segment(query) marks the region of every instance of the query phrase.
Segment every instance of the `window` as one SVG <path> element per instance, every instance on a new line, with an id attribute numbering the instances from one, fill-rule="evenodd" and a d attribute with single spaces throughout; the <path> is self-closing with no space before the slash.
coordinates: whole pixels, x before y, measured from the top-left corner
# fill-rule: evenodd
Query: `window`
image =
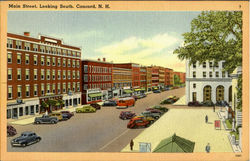
<path id="1" fill-rule="evenodd" d="M 37 65 L 37 61 L 38 57 L 37 55 L 34 55 L 34 65 Z"/>
<path id="2" fill-rule="evenodd" d="M 41 56 L 41 65 L 44 65 L 45 61 L 45 60 L 44 56 Z"/>
<path id="3" fill-rule="evenodd" d="M 62 51 L 64 56 L 65 54 L 66 56 L 66 50 L 64 49 Z"/>
<path id="4" fill-rule="evenodd" d="M 211 71 L 209 72 L 209 76 L 211 79 L 213 75 Z"/>
<path id="5" fill-rule="evenodd" d="M 73 61 L 72 59 L 72 67 L 75 68 L 75 64 L 76 64 L 74 59 Z"/>
<path id="6" fill-rule="evenodd" d="M 30 43 L 25 42 L 25 46 L 24 49 L 26 50 L 30 50 Z"/>
<path id="7" fill-rule="evenodd" d="M 37 96 L 38 94 L 38 85 L 36 84 L 34 84 L 34 96 Z"/>
<path id="8" fill-rule="evenodd" d="M 31 70 L 27 69 L 26 68 L 25 75 L 26 80 L 29 80 L 30 78 L 30 71 Z"/>
<path id="9" fill-rule="evenodd" d="M 68 56 L 71 56 L 71 52 L 72 51 L 68 50 Z"/>
<path id="10" fill-rule="evenodd" d="M 56 93 L 55 88 L 55 84 L 53 84 L 52 87 L 52 92 L 55 94 Z"/>
<path id="11" fill-rule="evenodd" d="M 17 80 L 21 80 L 21 68 L 18 68 L 17 71 Z"/>
<path id="12" fill-rule="evenodd" d="M 53 68 L 52 73 L 52 79 L 55 80 L 55 70 Z"/>
<path id="13" fill-rule="evenodd" d="M 12 99 L 12 94 L 13 90 L 12 92 L 12 86 L 8 86 L 8 99 Z"/>
<path id="14" fill-rule="evenodd" d="M 194 63 L 193 66 L 193 68 L 196 68 L 196 63 Z"/>
<path id="15" fill-rule="evenodd" d="M 50 66 L 50 57 L 47 57 L 47 66 Z"/>
<path id="16" fill-rule="evenodd" d="M 57 93 L 60 94 L 61 90 L 60 91 L 61 87 L 60 83 L 58 83 L 57 86 Z"/>
<path id="17" fill-rule="evenodd" d="M 44 52 L 43 53 L 45 52 L 45 47 L 44 46 L 40 46 L 40 52 Z"/>
<path id="18" fill-rule="evenodd" d="M 46 47 L 46 53 L 51 53 L 51 47 L 47 46 Z"/>
<path id="19" fill-rule="evenodd" d="M 33 44 L 33 51 L 38 51 L 38 45 L 37 44 Z"/>
<path id="20" fill-rule="evenodd" d="M 22 87 L 23 86 L 19 85 L 17 87 L 17 97 L 20 98 L 22 97 Z"/>
<path id="21" fill-rule="evenodd" d="M 38 75 L 37 70 L 38 69 L 34 69 L 34 80 L 37 80 Z"/>
<path id="22" fill-rule="evenodd" d="M 25 63 L 26 65 L 29 64 L 29 55 L 27 53 L 25 56 Z"/>
<path id="23" fill-rule="evenodd" d="M 84 73 L 88 73 L 88 65 L 84 65 Z"/>
<path id="24" fill-rule="evenodd" d="M 203 72 L 203 78 L 206 78 L 206 72 Z"/>
<path id="25" fill-rule="evenodd" d="M 68 67 L 71 67 L 71 61 L 72 60 L 68 59 Z"/>
<path id="26" fill-rule="evenodd" d="M 74 50 L 72 53 L 73 56 L 76 56 L 76 52 Z"/>
<path id="27" fill-rule="evenodd" d="M 22 49 L 22 42 L 17 40 L 16 41 L 16 49 Z"/>
<path id="28" fill-rule="evenodd" d="M 63 93 L 66 93 L 66 83 L 63 83 Z"/>
<path id="29" fill-rule="evenodd" d="M 73 92 L 75 92 L 75 88 L 76 84 L 77 83 L 73 82 L 72 89 Z"/>
<path id="30" fill-rule="evenodd" d="M 25 89 L 26 93 L 26 97 L 29 97 L 30 95 L 30 86 L 28 85 L 26 85 L 26 91 Z"/>
<path id="31" fill-rule="evenodd" d="M 72 78 L 75 79 L 75 70 L 73 70 L 73 74 Z"/>
<path id="32" fill-rule="evenodd" d="M 77 60 L 76 65 L 78 69 L 80 65 L 80 64 L 79 60 Z"/>
<path id="33" fill-rule="evenodd" d="M 77 57 L 80 57 L 80 52 L 77 52 Z"/>
<path id="34" fill-rule="evenodd" d="M 8 68 L 8 80 L 12 80 L 12 69 L 10 68 Z"/>
<path id="35" fill-rule="evenodd" d="M 77 82 L 77 91 L 80 92 L 80 82 Z"/>
<path id="36" fill-rule="evenodd" d="M 13 48 L 13 40 L 9 39 L 7 39 L 7 48 Z"/>
<path id="37" fill-rule="evenodd" d="M 50 84 L 48 82 L 47 87 L 47 93 L 50 93 Z"/>
<path id="38" fill-rule="evenodd" d="M 57 77 L 59 81 L 61 78 L 61 72 L 62 71 L 58 70 L 58 74 L 56 75 L 59 77 Z"/>
<path id="39" fill-rule="evenodd" d="M 206 68 L 206 62 L 203 62 L 203 68 Z"/>
<path id="40" fill-rule="evenodd" d="M 61 55 L 61 49 L 57 49 L 58 56 L 59 55 Z"/>
<path id="41" fill-rule="evenodd" d="M 222 77 L 225 77 L 225 71 L 222 71 Z"/>
<path id="42" fill-rule="evenodd" d="M 72 83 L 68 82 L 68 92 L 71 91 L 71 84 Z"/>
<path id="43" fill-rule="evenodd" d="M 44 89 L 45 91 L 44 87 L 44 84 L 41 84 L 41 94 L 43 97 L 44 94 Z"/>
<path id="44" fill-rule="evenodd" d="M 61 58 L 59 58 L 57 59 L 58 67 L 62 66 L 61 65 Z"/>
<path id="45" fill-rule="evenodd" d="M 196 72 L 194 70 L 193 74 L 193 78 L 196 78 Z"/>
<path id="46" fill-rule="evenodd" d="M 66 77 L 66 72 L 67 71 L 63 70 L 63 78 L 65 81 Z"/>
<path id="47" fill-rule="evenodd" d="M 21 53 L 17 53 L 17 64 L 21 64 Z"/>
<path id="48" fill-rule="evenodd" d="M 46 73 L 47 77 L 47 80 L 50 80 L 50 71 L 51 70 L 47 69 L 47 75 Z"/>
<path id="49" fill-rule="evenodd" d="M 80 79 L 80 73 L 81 72 L 77 71 L 77 79 Z"/>
<path id="50" fill-rule="evenodd" d="M 216 75 L 216 77 L 219 77 L 219 72 L 217 70 Z"/>
<path id="51" fill-rule="evenodd" d="M 56 64 L 56 58 L 54 57 L 52 57 L 52 65 L 55 66 Z"/>
<path id="52" fill-rule="evenodd" d="M 217 62 L 213 65 L 217 68 L 219 67 L 219 66 L 218 62 Z"/>
<path id="53" fill-rule="evenodd" d="M 68 75 L 68 79 L 71 79 L 71 72 L 72 71 L 68 70 L 68 74 L 66 75 Z"/>
<path id="54" fill-rule="evenodd" d="M 8 63 L 12 63 L 12 53 L 10 52 L 8 52 Z"/>
<path id="55" fill-rule="evenodd" d="M 63 67 L 66 67 L 66 60 L 67 59 L 63 58 Z"/>
<path id="56" fill-rule="evenodd" d="M 87 90 L 88 89 L 88 85 L 86 84 L 84 84 L 84 90 Z"/>
<path id="57" fill-rule="evenodd" d="M 51 48 L 52 50 L 52 54 L 56 54 L 56 48 Z"/>
<path id="58" fill-rule="evenodd" d="M 45 74 L 45 73 L 44 69 L 41 69 L 41 80 L 44 80 Z"/>
<path id="59" fill-rule="evenodd" d="M 88 75 L 86 73 L 84 76 L 84 82 L 88 82 Z"/>

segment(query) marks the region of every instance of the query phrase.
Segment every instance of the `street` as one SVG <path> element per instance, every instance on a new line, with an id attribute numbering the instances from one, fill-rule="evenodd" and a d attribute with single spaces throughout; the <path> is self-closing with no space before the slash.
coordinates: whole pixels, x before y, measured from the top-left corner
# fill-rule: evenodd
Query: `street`
<path id="1" fill-rule="evenodd" d="M 70 119 L 66 121 L 62 121 L 54 125 L 47 125 L 43 124 L 39 125 L 27 125 L 23 126 L 19 125 L 13 125 L 17 130 L 18 134 L 13 137 L 8 137 L 7 143 L 8 151 L 25 152 L 120 152 L 129 142 L 140 134 L 145 128 L 135 129 L 128 129 L 127 124 L 129 120 L 123 120 L 119 119 L 120 112 L 126 110 L 130 110 L 134 112 L 138 115 L 147 108 L 159 104 L 161 100 L 162 100 L 168 96 L 173 95 L 180 97 L 185 94 L 185 88 L 180 88 L 160 93 L 154 93 L 150 94 L 145 98 L 137 100 L 136 105 L 127 109 L 117 109 L 114 107 L 103 107 L 95 113 L 78 113 Z M 23 131 L 33 131 L 43 139 L 38 143 L 28 146 L 24 148 L 16 147 L 11 147 L 10 142 L 12 139 L 20 135 Z"/>

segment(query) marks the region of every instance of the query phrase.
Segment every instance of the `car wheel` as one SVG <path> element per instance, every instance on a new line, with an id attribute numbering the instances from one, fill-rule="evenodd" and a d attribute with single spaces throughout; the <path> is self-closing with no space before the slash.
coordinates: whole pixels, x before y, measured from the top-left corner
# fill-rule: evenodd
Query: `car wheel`
<path id="1" fill-rule="evenodd" d="M 155 119 L 159 119 L 159 116 L 156 116 Z"/>
<path id="2" fill-rule="evenodd" d="M 38 142 L 42 139 L 38 138 L 37 137 L 36 142 Z"/>
<path id="3" fill-rule="evenodd" d="M 57 123 L 53 120 L 50 122 L 53 124 Z"/>
<path id="4" fill-rule="evenodd" d="M 27 145 L 27 143 L 22 143 L 21 145 L 22 147 L 26 147 Z"/>

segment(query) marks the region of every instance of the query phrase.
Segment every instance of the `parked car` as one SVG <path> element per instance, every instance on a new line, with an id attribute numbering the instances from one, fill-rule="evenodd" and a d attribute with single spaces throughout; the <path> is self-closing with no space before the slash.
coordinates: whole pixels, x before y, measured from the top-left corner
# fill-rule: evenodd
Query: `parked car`
<path id="1" fill-rule="evenodd" d="M 156 105 L 158 106 L 153 106 L 152 108 L 159 110 L 163 112 L 167 112 L 168 110 L 168 108 L 162 106 Z"/>
<path id="2" fill-rule="evenodd" d="M 171 89 L 178 89 L 180 87 L 175 86 Z"/>
<path id="3" fill-rule="evenodd" d="M 150 111 L 143 111 L 140 115 L 153 117 L 154 119 L 158 119 L 161 115 L 162 114 L 156 113 L 154 113 Z"/>
<path id="4" fill-rule="evenodd" d="M 32 144 L 35 143 L 39 142 L 41 139 L 41 137 L 36 135 L 36 133 L 32 132 L 24 132 L 21 134 L 22 135 L 12 140 L 11 143 L 12 146 L 20 146 L 24 147 Z"/>
<path id="5" fill-rule="evenodd" d="M 119 118 L 123 119 L 121 120 L 130 119 L 136 116 L 136 114 L 131 111 L 121 111 Z"/>
<path id="6" fill-rule="evenodd" d="M 117 108 L 128 108 L 130 106 L 134 106 L 135 104 L 135 99 L 132 97 L 129 97 L 125 98 L 120 98 L 117 102 Z"/>
<path id="7" fill-rule="evenodd" d="M 140 118 L 148 120 L 150 123 L 151 124 L 155 122 L 155 119 L 153 117 L 149 116 L 137 115 L 139 116 L 135 116 L 132 118 Z"/>
<path id="8" fill-rule="evenodd" d="M 66 114 L 68 118 L 70 118 L 75 115 L 74 114 L 73 112 L 65 111 L 61 111 L 62 114 Z"/>
<path id="9" fill-rule="evenodd" d="M 170 90 L 170 87 L 165 87 L 165 89 L 166 91 Z"/>
<path id="10" fill-rule="evenodd" d="M 147 108 L 146 111 L 150 111 L 152 113 L 158 113 L 160 115 L 164 114 L 163 113 L 163 112 L 157 109 L 151 108 Z"/>
<path id="11" fill-rule="evenodd" d="M 92 104 L 89 105 L 93 107 L 97 110 L 100 110 L 101 109 L 101 105 L 100 105 L 96 103 L 94 103 Z"/>
<path id="12" fill-rule="evenodd" d="M 149 121 L 145 119 L 140 117 L 136 117 L 135 119 L 135 117 L 131 119 L 127 125 L 127 128 L 132 128 L 143 127 L 147 127 L 151 124 L 150 123 Z"/>
<path id="13" fill-rule="evenodd" d="M 201 104 L 204 106 L 214 106 L 214 103 L 211 101 L 203 101 Z"/>
<path id="14" fill-rule="evenodd" d="M 136 102 L 138 98 L 138 96 L 137 95 L 135 95 L 131 96 L 135 99 Z"/>
<path id="15" fill-rule="evenodd" d="M 54 113 L 50 113 L 49 116 L 56 117 L 58 117 L 56 118 L 60 121 L 65 120 L 67 116 L 66 115 L 59 112 L 52 112 Z"/>
<path id="16" fill-rule="evenodd" d="M 96 112 L 96 109 L 93 107 L 89 105 L 85 106 L 79 108 L 76 108 L 76 113 L 90 113 L 88 112 L 92 113 L 90 112 Z"/>
<path id="17" fill-rule="evenodd" d="M 37 124 L 45 123 L 56 124 L 58 122 L 58 118 L 56 117 L 52 117 L 48 115 L 44 115 L 41 117 L 36 117 L 34 123 Z"/>
<path id="18" fill-rule="evenodd" d="M 154 90 L 153 93 L 161 93 L 161 91 L 159 90 Z"/>
<path id="19" fill-rule="evenodd" d="M 179 101 L 179 97 L 175 96 L 170 96 L 166 99 L 164 100 L 159 104 L 172 104 L 176 102 L 178 99 Z"/>
<path id="20" fill-rule="evenodd" d="M 142 98 L 146 97 L 146 94 L 144 93 L 142 93 L 139 95 L 138 96 L 139 99 Z"/>
<path id="21" fill-rule="evenodd" d="M 117 105 L 116 101 L 105 101 L 102 106 L 116 106 Z"/>
<path id="22" fill-rule="evenodd" d="M 216 106 L 224 107 L 228 106 L 229 108 L 229 105 L 226 101 L 222 100 L 221 101 L 217 101 L 216 104 Z"/>
<path id="23" fill-rule="evenodd" d="M 16 129 L 12 126 L 11 125 L 7 125 L 7 136 L 13 136 L 17 134 L 17 133 Z"/>
<path id="24" fill-rule="evenodd" d="M 189 101 L 188 106 L 202 106 L 202 104 L 201 103 L 197 101 L 192 101 L 194 102 L 190 102 Z"/>

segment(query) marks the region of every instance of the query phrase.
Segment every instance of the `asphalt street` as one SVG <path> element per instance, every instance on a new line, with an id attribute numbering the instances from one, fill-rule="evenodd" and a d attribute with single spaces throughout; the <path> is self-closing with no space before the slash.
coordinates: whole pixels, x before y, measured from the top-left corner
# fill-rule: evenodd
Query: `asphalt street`
<path id="1" fill-rule="evenodd" d="M 54 125 L 47 124 L 37 125 L 32 124 L 23 126 L 19 125 L 13 125 L 17 130 L 18 134 L 12 137 L 7 137 L 7 150 L 10 152 L 16 151 L 14 152 L 120 152 L 128 143 L 142 132 L 145 128 L 135 129 L 128 129 L 127 124 L 130 120 L 123 120 L 119 119 L 119 115 L 121 111 L 124 111 L 124 109 L 117 109 L 114 107 L 103 107 L 95 113 L 78 113 L 73 117 L 66 121 L 62 121 Z M 161 100 L 171 95 L 175 95 L 179 97 L 183 96 L 185 93 L 185 88 L 181 88 L 159 93 L 154 93 L 150 94 L 145 98 L 140 99 L 136 101 L 136 105 L 125 110 L 133 111 L 138 115 L 147 108 L 159 104 Z M 38 134 L 43 139 L 38 143 L 33 144 L 24 148 L 20 147 L 11 147 L 10 142 L 12 139 L 20 135 L 23 131 L 32 131 Z M 167 107 L 171 105 L 167 105 Z"/>

